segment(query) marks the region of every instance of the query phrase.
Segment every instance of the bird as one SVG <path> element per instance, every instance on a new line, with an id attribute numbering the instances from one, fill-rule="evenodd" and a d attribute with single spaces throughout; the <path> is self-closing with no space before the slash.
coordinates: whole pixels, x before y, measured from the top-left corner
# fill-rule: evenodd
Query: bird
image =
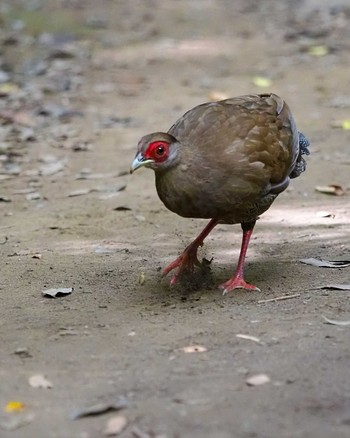
<path id="1" fill-rule="evenodd" d="M 205 228 L 163 272 L 164 277 L 171 271 L 176 270 L 170 281 L 171 286 L 188 271 L 193 272 L 196 266 L 201 266 L 197 253 L 198 249 L 217 224 L 240 224 L 243 232 L 239 257 L 236 269 L 232 277 L 219 286 L 224 294 L 235 289 L 260 290 L 256 285 L 246 282 L 244 275 L 245 261 L 250 238 L 257 220 L 261 214 L 268 210 L 278 195 L 288 188 L 291 179 L 299 176 L 307 168 L 303 155 L 309 155 L 309 141 L 297 128 L 290 108 L 281 97 L 273 93 L 265 93 L 239 96 L 214 102 L 207 102 L 194 107 L 177 120 L 167 132 L 156 132 L 143 136 L 138 143 L 136 155 L 131 165 L 130 174 L 143 166 L 154 170 L 156 188 L 159 198 L 169 210 L 185 218 L 211 219 Z"/>

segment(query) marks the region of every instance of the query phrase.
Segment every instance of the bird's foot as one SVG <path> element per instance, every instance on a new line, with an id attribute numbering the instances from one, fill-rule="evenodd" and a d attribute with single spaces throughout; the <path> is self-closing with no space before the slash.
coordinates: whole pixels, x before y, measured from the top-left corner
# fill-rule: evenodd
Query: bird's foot
<path id="1" fill-rule="evenodd" d="M 195 266 L 200 266 L 202 265 L 197 256 L 197 252 L 198 246 L 191 247 L 191 246 L 187 247 L 181 255 L 164 269 L 162 275 L 165 276 L 171 271 L 176 268 L 178 268 L 177 272 L 173 276 L 170 281 L 170 285 L 176 284 L 178 278 L 182 276 L 185 271 L 193 272 Z"/>
<path id="2" fill-rule="evenodd" d="M 223 290 L 223 295 L 225 295 L 230 291 L 236 289 L 244 289 L 252 291 L 256 291 L 260 292 L 259 288 L 253 285 L 246 282 L 243 278 L 243 277 L 235 275 L 235 276 L 230 279 L 219 286 L 219 289 Z"/>

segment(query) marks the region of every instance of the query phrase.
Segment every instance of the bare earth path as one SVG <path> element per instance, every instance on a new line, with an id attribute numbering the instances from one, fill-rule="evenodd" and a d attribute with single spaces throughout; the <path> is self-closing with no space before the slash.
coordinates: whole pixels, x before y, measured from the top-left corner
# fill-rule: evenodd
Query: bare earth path
<path id="1" fill-rule="evenodd" d="M 2 45 L 4 63 L 11 68 L 7 83 L 18 86 L 0 98 L 0 135 L 1 196 L 0 209 L 1 304 L 0 317 L 0 437 L 99 438 L 113 413 L 71 421 L 70 416 L 75 409 L 125 396 L 129 406 L 119 413 L 129 422 L 120 437 L 215 438 L 335 438 L 350 437 L 350 326 L 327 325 L 322 316 L 341 321 L 350 321 L 350 291 L 318 289 L 330 283 L 350 284 L 350 268 L 319 268 L 299 263 L 300 259 L 315 257 L 329 260 L 341 258 L 349 260 L 349 190 L 341 197 L 316 192 L 314 187 L 336 184 L 350 190 L 350 133 L 343 121 L 350 118 L 350 14 L 345 2 L 325 2 L 318 14 L 313 1 L 298 2 L 299 10 L 287 5 L 293 2 L 214 1 L 101 2 L 101 7 L 70 2 L 59 6 L 53 1 L 23 16 L 33 23 L 18 32 L 18 43 Z M 157 198 L 151 171 L 140 171 L 131 177 L 127 174 L 139 138 L 147 132 L 167 129 L 186 109 L 220 95 L 224 97 L 269 90 L 282 95 L 292 108 L 299 126 L 312 143 L 307 170 L 258 222 L 249 250 L 246 278 L 261 288 L 261 293 L 234 292 L 223 297 L 216 286 L 230 276 L 238 256 L 241 235 L 240 226 L 219 226 L 207 239 L 202 256 L 212 260 L 210 273 L 198 273 L 193 281 L 171 288 L 159 273 L 199 231 L 203 222 L 183 219 L 168 212 Z M 33 17 L 50 17 L 55 12 L 55 23 L 72 16 L 76 24 L 89 23 L 79 40 L 58 41 L 62 55 L 40 35 L 52 29 L 34 27 Z M 72 295 L 55 299 L 43 298 L 44 288 L 74 287 Z M 29 377 L 41 373 L 55 385 L 50 389 L 33 389 L 28 383 Z M 2 39 L 8 38 L 12 14 L 22 14 L 21 1 L 18 10 L 3 13 L 4 25 Z M 271 380 L 262 386 L 247 386 L 246 379 L 262 372 Z M 3 410 L 11 399 L 27 405 L 23 412 L 8 414 Z M 6 110 L 30 118 L 13 123 L 3 117 Z M 43 74 L 30 73 L 29 61 L 37 68 L 40 60 L 47 62 Z M 272 80 L 268 88 L 260 88 L 252 79 L 257 76 Z M 181 348 L 193 345 L 203 346 L 207 351 L 188 354 Z M 289 300 L 270 301 L 284 295 L 297 295 Z M 26 137 L 27 124 L 32 131 L 32 140 Z M 33 32 L 34 40 L 25 40 Z"/>

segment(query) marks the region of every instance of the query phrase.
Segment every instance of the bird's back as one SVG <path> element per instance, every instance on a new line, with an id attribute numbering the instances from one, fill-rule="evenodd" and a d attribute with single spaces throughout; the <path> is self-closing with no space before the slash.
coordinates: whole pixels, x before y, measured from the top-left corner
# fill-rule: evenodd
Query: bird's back
<path id="1" fill-rule="evenodd" d="M 298 133 L 289 107 L 281 98 L 273 94 L 243 96 L 222 101 L 202 104 L 185 113 L 167 132 L 175 137 L 180 144 L 179 149 L 180 159 L 177 165 L 163 172 L 156 173 L 157 193 L 169 209 L 184 217 L 218 218 L 225 222 L 240 222 L 252 219 L 267 209 L 280 191 L 284 190 L 297 163 L 301 159 Z"/>

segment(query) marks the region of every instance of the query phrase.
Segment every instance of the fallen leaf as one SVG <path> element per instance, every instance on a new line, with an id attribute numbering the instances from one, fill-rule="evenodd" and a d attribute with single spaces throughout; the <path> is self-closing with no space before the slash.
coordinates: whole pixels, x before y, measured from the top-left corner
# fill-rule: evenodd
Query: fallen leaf
<path id="1" fill-rule="evenodd" d="M 7 413 L 13 413 L 17 412 L 22 411 L 26 408 L 26 406 L 23 402 L 17 401 L 11 401 L 7 403 L 4 410 Z"/>
<path id="2" fill-rule="evenodd" d="M 129 404 L 128 400 L 122 396 L 116 399 L 109 402 L 103 402 L 90 406 L 80 409 L 73 411 L 70 417 L 71 420 L 75 420 L 83 417 L 100 415 L 112 411 L 118 411 L 122 409 L 127 408 Z"/>
<path id="3" fill-rule="evenodd" d="M 249 340 L 253 341 L 257 343 L 260 343 L 260 339 L 254 336 L 247 335 L 243 334 L 237 334 L 236 337 L 242 339 Z"/>
<path id="4" fill-rule="evenodd" d="M 320 211 L 316 212 L 316 214 L 317 217 L 326 218 L 330 217 L 331 218 L 335 218 L 335 214 L 331 213 L 327 211 Z"/>
<path id="5" fill-rule="evenodd" d="M 17 348 L 14 352 L 14 354 L 19 356 L 20 357 L 25 359 L 26 358 L 31 358 L 32 356 L 29 351 L 28 348 L 24 348 L 20 347 L 21 348 Z"/>
<path id="6" fill-rule="evenodd" d="M 206 352 L 207 350 L 207 348 L 203 346 L 197 345 L 190 345 L 192 346 L 187 346 L 180 349 L 182 351 L 186 353 L 195 353 Z"/>
<path id="7" fill-rule="evenodd" d="M 30 377 L 28 380 L 29 385 L 34 388 L 40 388 L 49 389 L 53 387 L 53 384 L 42 375 L 41 374 L 37 374 Z"/>
<path id="8" fill-rule="evenodd" d="M 86 189 L 82 189 L 73 191 L 68 194 L 68 197 L 73 197 L 80 196 L 88 194 L 92 192 L 92 189 L 88 189 L 88 188 Z"/>
<path id="9" fill-rule="evenodd" d="M 31 193 L 30 193 L 25 196 L 26 200 L 31 201 L 33 201 L 41 199 L 41 194 L 38 192 L 33 192 Z"/>
<path id="10" fill-rule="evenodd" d="M 33 255 L 32 258 L 37 259 L 42 259 L 42 254 L 38 253 L 37 253 Z"/>
<path id="11" fill-rule="evenodd" d="M 62 171 L 66 165 L 66 161 L 64 160 L 60 160 L 62 161 L 58 161 L 46 163 L 40 166 L 39 171 L 41 176 L 51 176 L 56 174 Z"/>
<path id="12" fill-rule="evenodd" d="M 119 415 L 113 417 L 108 420 L 104 431 L 104 434 L 108 436 L 114 436 L 118 435 L 124 430 L 127 425 L 127 419 L 123 416 Z"/>
<path id="13" fill-rule="evenodd" d="M 317 289 L 329 289 L 342 290 L 346 290 L 344 291 L 350 290 L 350 284 L 328 284 L 330 285 L 326 285 L 318 287 Z"/>
<path id="14" fill-rule="evenodd" d="M 272 86 L 272 80 L 268 78 L 259 76 L 255 76 L 252 81 L 255 86 L 262 88 L 267 88 Z"/>
<path id="15" fill-rule="evenodd" d="M 32 193 L 36 191 L 36 189 L 34 188 L 29 188 L 25 189 L 21 189 L 15 190 L 12 192 L 14 195 L 24 195 Z"/>
<path id="16" fill-rule="evenodd" d="M 318 57 L 324 56 L 328 54 L 329 52 L 329 48 L 323 45 L 316 45 L 314 46 L 309 47 L 308 52 L 310 55 Z"/>
<path id="17" fill-rule="evenodd" d="M 325 323 L 333 325 L 344 326 L 350 326 L 350 320 L 345 321 L 341 321 L 330 319 L 324 316 L 321 317 L 325 320 Z"/>
<path id="18" fill-rule="evenodd" d="M 309 265 L 318 267 L 337 268 L 344 268 L 350 266 L 350 260 L 325 260 L 313 258 L 309 258 L 307 259 L 303 259 L 299 260 L 301 263 Z"/>
<path id="19" fill-rule="evenodd" d="M 245 383 L 249 386 L 258 386 L 263 385 L 271 381 L 270 377 L 265 374 L 258 374 L 253 376 L 252 376 L 247 379 L 246 379 Z"/>
<path id="20" fill-rule="evenodd" d="M 139 284 L 142 285 L 145 283 L 146 279 L 145 273 L 143 272 L 141 272 L 139 278 Z"/>
<path id="21" fill-rule="evenodd" d="M 60 297 L 62 297 L 72 293 L 74 289 L 75 288 L 69 287 L 71 288 L 53 288 L 42 291 L 42 295 L 45 297 L 55 298 Z"/>
<path id="22" fill-rule="evenodd" d="M 345 194 L 345 190 L 342 186 L 333 184 L 332 185 L 324 186 L 316 186 L 315 189 L 316 191 L 321 193 L 333 195 L 338 196 L 342 196 Z"/>
<path id="23" fill-rule="evenodd" d="M 131 211 L 132 209 L 128 207 L 124 206 L 119 206 L 113 209 L 115 211 Z"/>
<path id="24" fill-rule="evenodd" d="M 19 90 L 19 88 L 15 83 L 7 82 L 6 83 L 0 84 L 0 96 L 3 97 L 17 93 Z"/>
<path id="25" fill-rule="evenodd" d="M 13 201 L 9 198 L 5 196 L 1 196 L 0 194 L 0 202 L 8 203 Z"/>
<path id="26" fill-rule="evenodd" d="M 342 121 L 342 126 L 341 126 L 343 130 L 350 130 L 350 119 L 347 119 Z"/>
<path id="27" fill-rule="evenodd" d="M 93 150 L 93 145 L 88 141 L 76 141 L 71 147 L 71 149 L 75 152 L 85 151 L 89 151 Z"/>

